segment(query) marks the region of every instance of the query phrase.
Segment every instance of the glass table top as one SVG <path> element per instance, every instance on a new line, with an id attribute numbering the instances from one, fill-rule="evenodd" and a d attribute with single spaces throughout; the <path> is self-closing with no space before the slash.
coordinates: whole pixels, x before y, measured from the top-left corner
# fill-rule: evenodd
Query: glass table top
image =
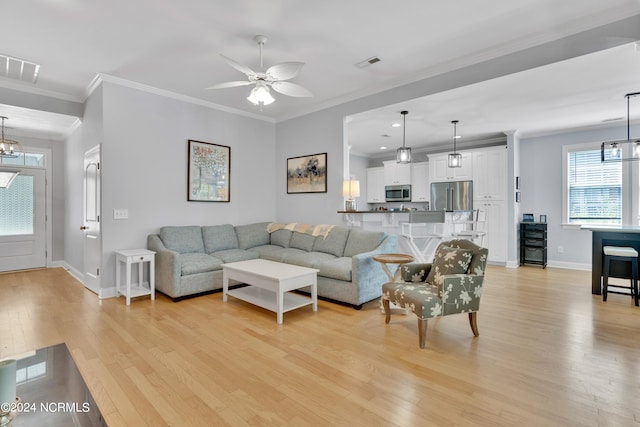
<path id="1" fill-rule="evenodd" d="M 90 427 L 107 425 L 102 416 L 81 375 L 65 344 L 56 345 L 41 349 L 17 359 L 16 368 L 16 394 L 22 401 L 16 404 L 17 414 L 11 425 L 15 427 L 34 426 L 47 426 L 51 427 L 74 426 Z"/>

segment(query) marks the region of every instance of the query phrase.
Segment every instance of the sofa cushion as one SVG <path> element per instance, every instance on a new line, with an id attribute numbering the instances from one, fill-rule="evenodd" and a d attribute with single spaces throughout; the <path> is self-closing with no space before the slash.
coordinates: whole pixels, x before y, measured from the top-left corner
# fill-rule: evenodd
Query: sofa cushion
<path id="1" fill-rule="evenodd" d="M 378 232 L 359 230 L 354 229 L 350 231 L 344 251 L 344 256 L 349 257 L 374 250 L 388 235 L 384 232 Z"/>
<path id="2" fill-rule="evenodd" d="M 348 257 L 340 257 L 325 261 L 316 266 L 320 270 L 318 275 L 321 276 L 338 280 L 351 281 L 352 279 L 352 258 Z"/>
<path id="3" fill-rule="evenodd" d="M 204 244 L 205 252 L 209 254 L 215 252 L 230 249 L 238 249 L 239 245 L 235 229 L 232 224 L 223 224 L 225 225 L 205 226 L 202 227 L 202 233 Z"/>
<path id="4" fill-rule="evenodd" d="M 164 245 L 169 249 L 182 254 L 189 253 L 204 253 L 204 247 L 201 228 L 200 226 L 166 226 L 160 228 L 160 237 Z"/>
<path id="5" fill-rule="evenodd" d="M 295 265 L 312 268 L 317 268 L 317 265 L 330 260 L 335 259 L 335 256 L 333 255 L 321 252 L 303 252 L 298 254 L 290 254 L 284 258 L 284 262 Z"/>
<path id="6" fill-rule="evenodd" d="M 290 243 L 290 247 L 303 250 L 308 252 L 312 251 L 316 238 L 316 237 L 309 234 L 297 232 L 293 232 L 293 234 Z"/>
<path id="7" fill-rule="evenodd" d="M 463 274 L 467 272 L 470 263 L 473 256 L 473 251 L 467 249 L 447 247 L 441 245 L 436 252 L 433 261 L 432 266 L 426 279 L 426 282 L 430 284 L 440 285 L 444 283 L 443 276 L 445 275 L 458 274 Z"/>
<path id="8" fill-rule="evenodd" d="M 235 229 L 239 244 L 239 249 L 249 249 L 258 246 L 270 244 L 270 236 L 267 230 L 268 222 L 263 223 L 258 223 L 236 226 Z"/>
<path id="9" fill-rule="evenodd" d="M 322 252 L 334 255 L 340 258 L 343 254 L 350 231 L 350 229 L 346 227 L 334 227 L 328 234 L 326 237 L 321 236 L 317 237 L 314 243 L 313 251 L 318 252 Z"/>
<path id="10" fill-rule="evenodd" d="M 181 255 L 181 275 L 183 276 L 216 270 L 220 270 L 223 263 L 221 259 L 202 253 L 186 253 Z"/>
<path id="11" fill-rule="evenodd" d="M 291 239 L 293 232 L 290 230 L 281 229 L 271 233 L 270 244 L 280 246 L 284 248 L 289 248 Z"/>
<path id="12" fill-rule="evenodd" d="M 252 248 L 251 250 L 259 253 L 260 258 L 278 262 L 283 262 L 286 256 L 290 256 L 292 254 L 301 254 L 306 252 L 299 249 L 289 248 L 284 248 L 279 246 L 271 245 L 265 245 Z"/>
<path id="13" fill-rule="evenodd" d="M 259 258 L 259 253 L 255 251 L 251 250 L 235 249 L 226 249 L 228 250 L 218 251 L 210 254 L 224 261 L 224 263 L 229 263 L 248 260 L 255 259 Z"/>

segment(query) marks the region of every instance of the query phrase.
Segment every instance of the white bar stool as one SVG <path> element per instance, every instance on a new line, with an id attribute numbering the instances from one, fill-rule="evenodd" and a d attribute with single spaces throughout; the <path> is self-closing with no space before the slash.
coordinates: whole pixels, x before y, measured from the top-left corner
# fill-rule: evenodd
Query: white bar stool
<path id="1" fill-rule="evenodd" d="M 604 246 L 603 249 L 604 258 L 603 275 L 603 287 L 602 291 L 603 297 L 603 301 L 607 301 L 607 295 L 609 292 L 614 293 L 628 295 L 630 295 L 624 292 L 609 291 L 608 287 L 630 289 L 631 296 L 634 300 L 636 306 L 639 306 L 638 285 L 638 253 L 634 248 L 629 247 Z M 611 260 L 631 263 L 632 275 L 630 286 L 609 285 L 608 280 L 610 272 L 610 264 Z"/>

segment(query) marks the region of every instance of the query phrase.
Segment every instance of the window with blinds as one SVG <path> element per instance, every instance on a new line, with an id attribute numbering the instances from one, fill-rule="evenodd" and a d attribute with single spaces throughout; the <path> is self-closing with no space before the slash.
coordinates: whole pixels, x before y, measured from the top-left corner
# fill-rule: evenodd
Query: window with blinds
<path id="1" fill-rule="evenodd" d="M 622 162 L 602 163 L 600 150 L 569 151 L 568 166 L 569 191 L 568 208 L 568 223 L 595 224 L 622 224 Z"/>

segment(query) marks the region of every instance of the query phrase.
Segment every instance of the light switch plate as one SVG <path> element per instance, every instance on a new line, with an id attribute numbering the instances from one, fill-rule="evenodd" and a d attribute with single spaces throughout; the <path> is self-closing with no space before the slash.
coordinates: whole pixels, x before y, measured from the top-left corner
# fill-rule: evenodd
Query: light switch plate
<path id="1" fill-rule="evenodd" d="M 113 219 L 117 220 L 120 219 L 128 219 L 128 209 L 114 209 L 113 214 Z"/>

